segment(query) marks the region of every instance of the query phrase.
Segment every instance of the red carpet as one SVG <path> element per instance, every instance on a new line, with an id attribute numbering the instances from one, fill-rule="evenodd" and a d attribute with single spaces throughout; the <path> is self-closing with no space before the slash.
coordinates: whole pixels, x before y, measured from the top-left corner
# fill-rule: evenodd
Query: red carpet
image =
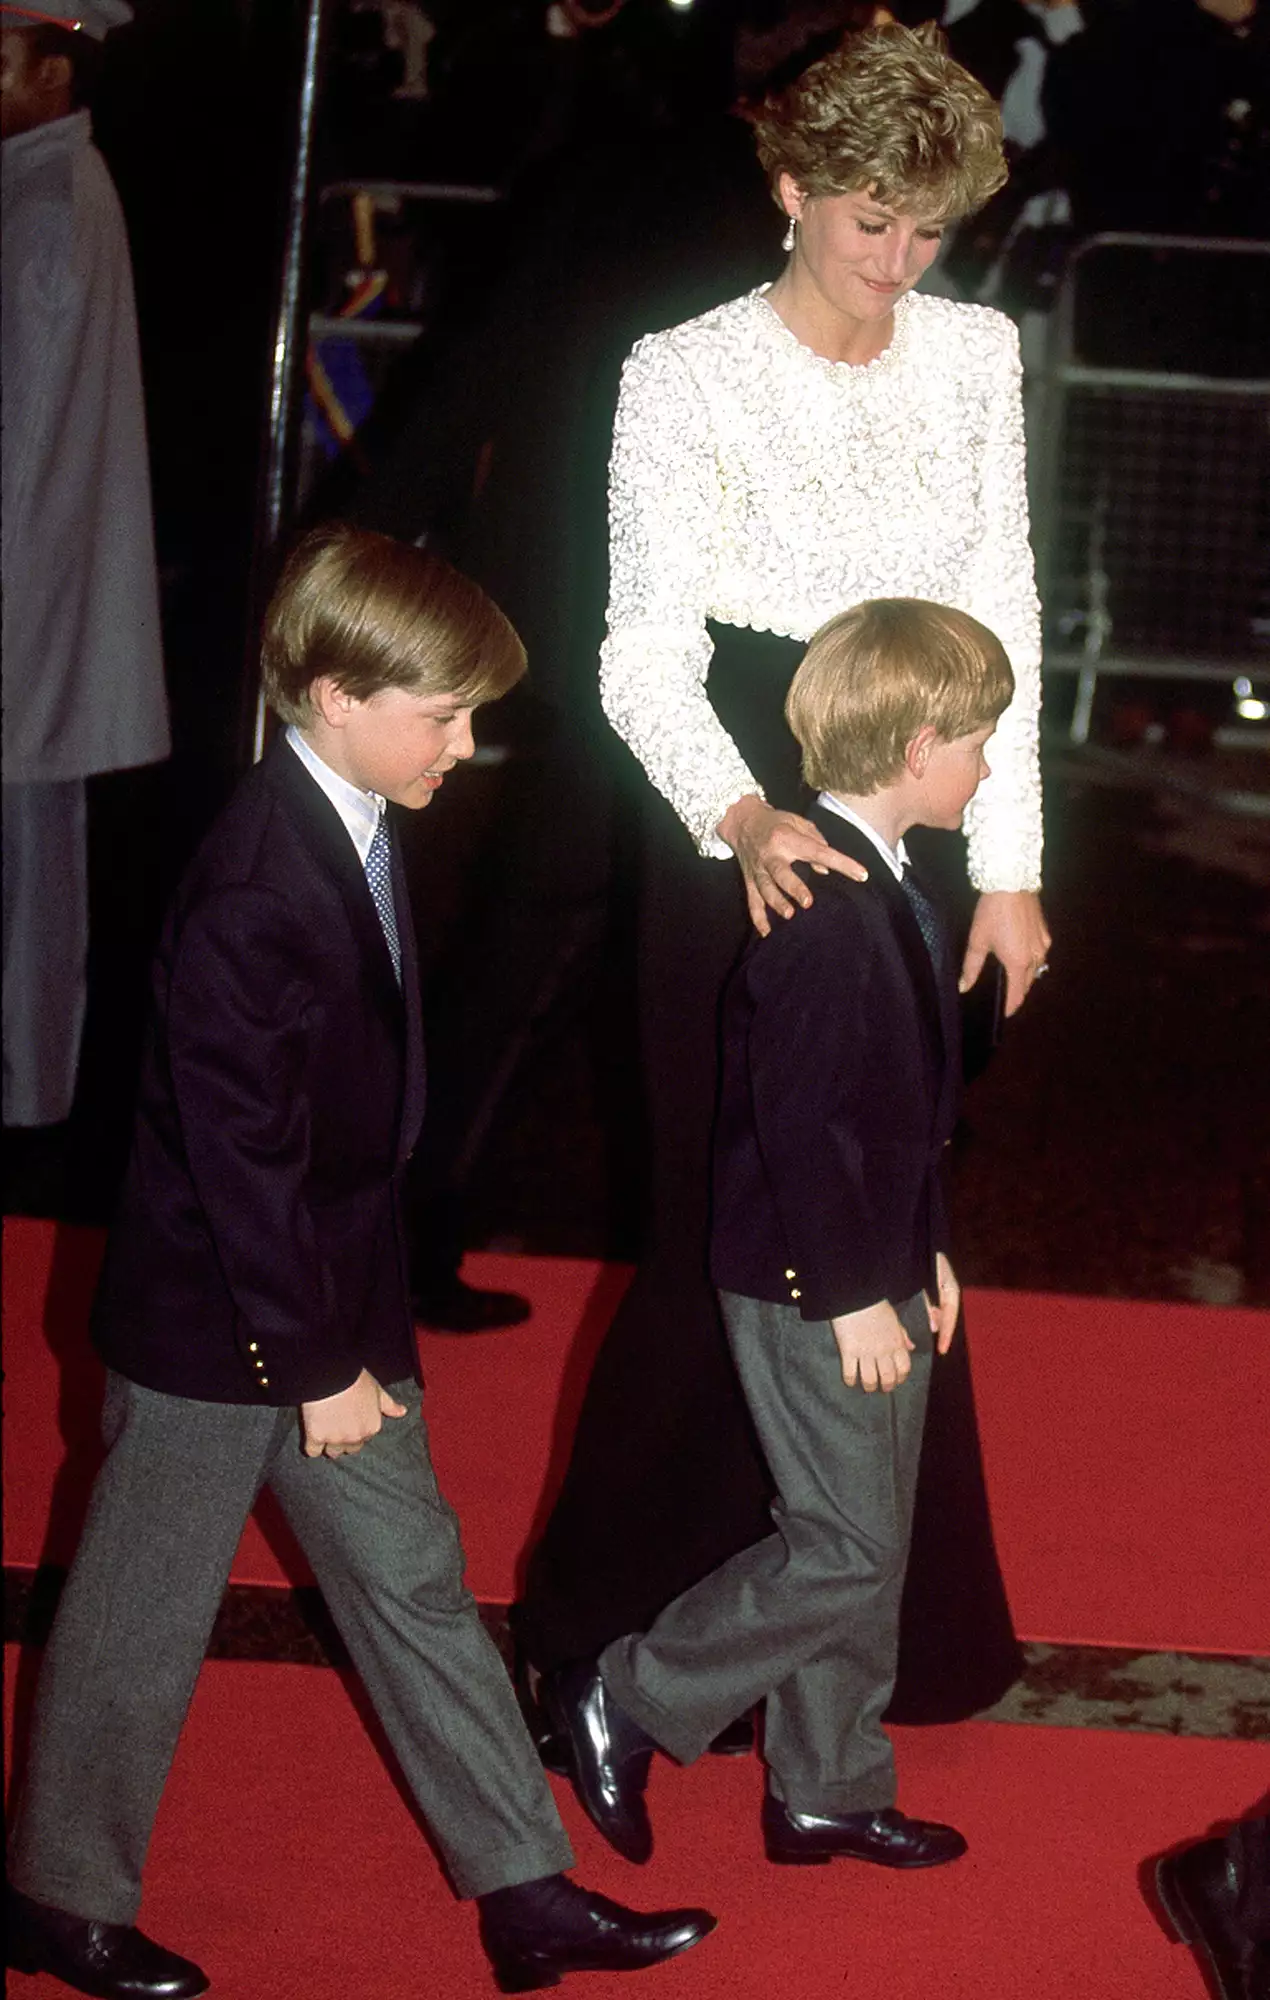
<path id="1" fill-rule="evenodd" d="M 967 1306 L 985 1451 L 1000 1550 L 1019 1631 L 1033 1639 L 1215 1652 L 1270 1652 L 1270 1568 L 1264 1561 L 1266 1437 L 1270 1435 L 1270 1313 L 1020 1293 L 970 1292 Z M 528 1325 L 479 1339 L 421 1337 L 438 1474 L 463 1523 L 473 1587 L 487 1601 L 511 1598 L 520 1551 L 561 1463 L 589 1362 L 625 1281 L 623 1271 L 580 1260 L 471 1257 L 470 1275 L 530 1293 L 536 1309 Z M 94 1459 L 98 1377 L 86 1346 L 85 1323 L 101 1243 L 97 1234 L 13 1219 L 5 1223 L 6 1451 L 4 1482 L 7 1562 L 66 1561 L 73 1546 Z M 250 1525 L 234 1568 L 240 1582 L 303 1578 L 276 1521 Z"/>
<path id="2" fill-rule="evenodd" d="M 623 1864 L 592 1833 L 564 1786 L 557 1789 L 579 1856 L 579 1878 L 639 1906 L 702 1902 L 720 1917 L 720 1929 L 686 1957 L 634 1980 L 593 1974 L 565 1983 L 578 2000 L 768 2000 L 778 1995 L 874 2000 L 1202 2000 L 1203 1984 L 1188 1952 L 1167 1942 L 1140 1898 L 1134 1875 L 1140 1859 L 1252 1804 L 1266 1783 L 1265 1752 L 1249 1744 L 972 1723 L 954 1728 L 896 1732 L 903 1797 L 913 1809 L 955 1821 L 970 1837 L 971 1853 L 954 1867 L 906 1877 L 847 1863 L 828 1869 L 776 1870 L 761 1860 L 756 1839 L 761 1773 L 757 1761 L 708 1759 L 687 1773 L 658 1760 L 650 1798 L 659 1850 L 645 1870 Z M 156 1829 L 141 1921 L 155 1936 L 201 1960 L 221 2000 L 485 2000 L 494 1990 L 477 1947 L 472 1909 L 455 1903 L 334 1672 L 233 1662 L 206 1666 Z M 66 1990 L 49 1979 L 9 1975 L 13 2000 L 52 2000 Z"/>

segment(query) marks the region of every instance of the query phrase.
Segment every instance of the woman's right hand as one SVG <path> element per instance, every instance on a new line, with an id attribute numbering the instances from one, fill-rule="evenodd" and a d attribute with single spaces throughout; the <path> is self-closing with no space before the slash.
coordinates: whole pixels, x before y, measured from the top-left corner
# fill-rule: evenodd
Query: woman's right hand
<path id="1" fill-rule="evenodd" d="M 868 870 L 830 845 L 810 821 L 794 813 L 777 810 L 752 793 L 735 802 L 718 822 L 717 833 L 732 848 L 743 874 L 750 919 L 759 934 L 766 937 L 771 929 L 769 911 L 788 919 L 795 914 L 795 907 L 809 908 L 813 900 L 809 887 L 793 870 L 793 862 L 808 862 L 816 873 L 838 872 L 858 881 L 868 880 Z"/>

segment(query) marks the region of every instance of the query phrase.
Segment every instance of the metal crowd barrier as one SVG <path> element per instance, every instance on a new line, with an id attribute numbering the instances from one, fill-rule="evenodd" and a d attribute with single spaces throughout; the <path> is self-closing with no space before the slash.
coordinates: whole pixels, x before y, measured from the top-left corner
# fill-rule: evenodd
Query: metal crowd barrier
<path id="1" fill-rule="evenodd" d="M 1032 388 L 1036 554 L 1046 625 L 1045 670 L 1078 676 L 1069 735 L 1075 744 L 1088 741 L 1098 680 L 1104 675 L 1232 684 L 1270 676 L 1270 322 L 1232 341 L 1222 299 L 1254 323 L 1270 271 L 1270 243 L 1115 232 L 1084 240 L 1070 257 L 1051 319 L 1044 375 Z M 1125 310 L 1102 315 L 1091 274 L 1108 251 L 1115 252 Z M 1154 319 L 1141 303 L 1167 264 L 1173 291 L 1161 290 Z M 1151 346 L 1175 349 L 1167 366 L 1152 365 Z M 1177 347 L 1190 341 L 1187 373 L 1176 370 Z M 1202 333 L 1211 304 L 1212 351 Z M 1116 351 L 1121 318 L 1126 325 L 1123 351 Z"/>

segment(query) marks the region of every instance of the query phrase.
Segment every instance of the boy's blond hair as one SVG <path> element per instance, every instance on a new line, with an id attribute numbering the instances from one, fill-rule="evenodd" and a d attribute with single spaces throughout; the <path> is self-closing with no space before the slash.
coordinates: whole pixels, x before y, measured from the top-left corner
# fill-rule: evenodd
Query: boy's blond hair
<path id="1" fill-rule="evenodd" d="M 953 220 L 979 209 L 1007 178 L 999 110 L 987 90 L 947 53 L 947 41 L 932 22 L 911 30 L 893 23 L 848 36 L 840 48 L 808 67 L 788 89 L 769 97 L 752 117 L 760 161 L 779 206 L 779 175 L 789 173 L 804 196 L 812 198 L 866 190 L 881 204 L 929 223 Z"/>
<path id="2" fill-rule="evenodd" d="M 941 740 L 951 741 L 997 720 L 1013 696 L 1014 678 L 1004 647 L 990 630 L 965 612 L 919 599 L 895 598 L 866 601 L 826 622 L 813 637 L 790 686 L 785 709 L 788 724 L 803 750 L 803 776 L 813 789 L 866 797 L 898 778 L 904 766 L 906 747 L 924 726 L 932 726 Z"/>
<path id="3" fill-rule="evenodd" d="M 361 701 L 392 687 L 423 695 L 452 695 L 465 706 L 498 698 L 524 674 L 524 647 L 510 622 L 480 587 L 435 553 L 362 529 L 334 522 L 308 533 L 292 552 L 266 612 L 262 642 L 262 679 L 266 699 L 283 720 L 304 728 L 312 719 L 309 689 L 314 680 L 328 675 L 342 691 Z"/>

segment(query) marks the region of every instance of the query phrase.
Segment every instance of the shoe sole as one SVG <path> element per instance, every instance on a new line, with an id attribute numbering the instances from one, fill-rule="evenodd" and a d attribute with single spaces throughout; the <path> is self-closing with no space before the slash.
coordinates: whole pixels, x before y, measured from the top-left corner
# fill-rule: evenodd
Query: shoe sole
<path id="1" fill-rule="evenodd" d="M 901 1871 L 910 1871 L 948 1865 L 963 1857 L 965 1849 L 955 1854 L 925 1858 L 892 1858 L 878 1854 L 857 1852 L 843 1848 L 802 1851 L 785 1851 L 767 1845 L 765 1851 L 767 1860 L 775 1866 L 826 1866 L 838 1860 L 856 1861 L 871 1865 L 878 1865 Z"/>

